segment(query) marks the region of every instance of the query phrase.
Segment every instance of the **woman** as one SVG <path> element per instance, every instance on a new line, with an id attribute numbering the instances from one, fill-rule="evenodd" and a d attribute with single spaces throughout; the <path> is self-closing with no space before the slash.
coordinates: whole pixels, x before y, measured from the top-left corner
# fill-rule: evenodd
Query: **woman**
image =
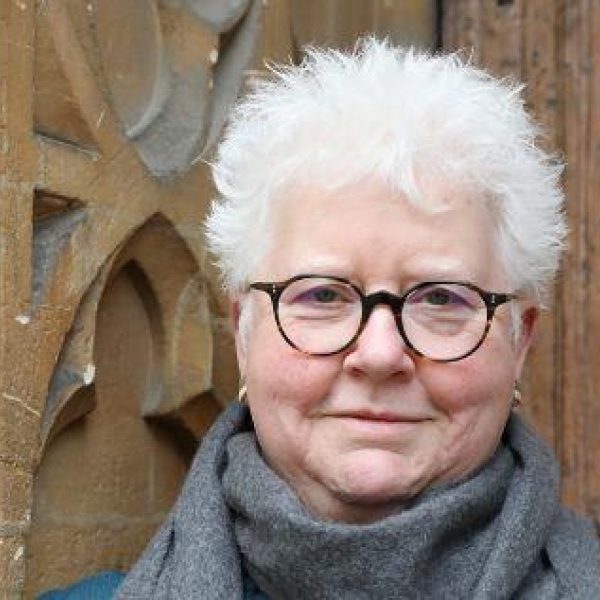
<path id="1" fill-rule="evenodd" d="M 226 411 L 205 440 L 176 509 L 121 588 L 119 598 L 243 598 L 255 593 L 270 598 L 600 598 L 600 547 L 588 523 L 558 505 L 558 476 L 552 453 L 511 409 L 520 401 L 518 382 L 540 309 L 555 274 L 565 232 L 558 164 L 534 145 L 537 130 L 525 113 L 517 90 L 452 56 L 429 57 L 368 39 L 352 54 L 312 51 L 302 66 L 279 69 L 237 108 L 213 169 L 220 196 L 207 223 L 208 238 L 232 301 L 239 366 L 245 384 L 240 405 Z"/>
<path id="2" fill-rule="evenodd" d="M 540 309 L 550 290 L 565 236 L 558 163 L 535 146 L 536 128 L 524 111 L 518 88 L 495 79 L 454 56 L 431 57 L 368 39 L 350 54 L 312 50 L 303 65 L 278 69 L 237 107 L 213 168 L 220 197 L 207 222 L 208 241 L 218 260 L 232 305 L 240 372 L 245 383 L 239 402 L 224 412 L 205 439 L 175 509 L 119 589 L 117 598 L 369 598 L 600 598 L 600 549 L 590 524 L 559 505 L 557 466 L 549 450 L 512 410 L 521 400 L 518 383 Z"/>

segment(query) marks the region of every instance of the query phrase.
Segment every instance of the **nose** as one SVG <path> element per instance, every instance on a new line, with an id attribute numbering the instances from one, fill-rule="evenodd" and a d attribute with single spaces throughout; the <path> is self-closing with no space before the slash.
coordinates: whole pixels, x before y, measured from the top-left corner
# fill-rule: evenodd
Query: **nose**
<path id="1" fill-rule="evenodd" d="M 344 359 L 344 368 L 356 374 L 361 374 L 370 378 L 375 381 L 381 381 L 394 376 L 409 378 L 414 373 L 415 367 L 414 359 L 398 330 L 396 319 L 388 306 L 380 305 L 374 308 L 357 341 L 352 347 Z"/>

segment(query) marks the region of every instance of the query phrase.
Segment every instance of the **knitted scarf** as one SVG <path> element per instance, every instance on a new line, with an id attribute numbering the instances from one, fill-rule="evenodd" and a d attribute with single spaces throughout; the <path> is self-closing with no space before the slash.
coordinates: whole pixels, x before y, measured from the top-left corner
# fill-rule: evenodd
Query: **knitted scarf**
<path id="1" fill-rule="evenodd" d="M 239 600 L 250 597 L 244 583 L 248 574 L 269 599 L 457 599 L 553 598 L 587 600 L 600 598 L 600 545 L 589 523 L 559 506 L 557 467 L 550 451 L 516 415 L 511 416 L 498 451 L 481 470 L 463 482 L 423 493 L 399 513 L 368 525 L 353 525 L 319 521 L 303 507 L 286 483 L 274 474 L 262 458 L 246 408 L 233 404 L 222 414 L 204 440 L 174 510 L 119 589 L 116 599 Z"/>

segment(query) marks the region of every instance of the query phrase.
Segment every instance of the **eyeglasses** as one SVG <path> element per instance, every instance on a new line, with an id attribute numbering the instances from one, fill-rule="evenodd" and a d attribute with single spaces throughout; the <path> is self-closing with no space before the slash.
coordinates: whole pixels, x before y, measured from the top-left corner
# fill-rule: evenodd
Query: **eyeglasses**
<path id="1" fill-rule="evenodd" d="M 281 282 L 254 282 L 248 287 L 267 293 L 271 299 L 274 315 L 280 333 L 288 344 L 302 353 L 318 356 L 328 356 L 344 351 L 358 339 L 376 305 L 388 305 L 395 317 L 398 331 L 407 346 L 417 355 L 441 362 L 449 362 L 463 359 L 477 350 L 486 338 L 497 307 L 517 298 L 515 294 L 488 292 L 470 283 L 445 281 L 430 281 L 417 284 L 400 296 L 383 290 L 366 295 L 353 283 L 341 277 L 302 274 Z"/>

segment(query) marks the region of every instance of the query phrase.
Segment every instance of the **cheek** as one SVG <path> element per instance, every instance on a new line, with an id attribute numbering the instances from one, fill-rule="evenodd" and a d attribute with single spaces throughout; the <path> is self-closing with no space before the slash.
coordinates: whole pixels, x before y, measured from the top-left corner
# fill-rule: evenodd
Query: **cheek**
<path id="1" fill-rule="evenodd" d="M 254 347 L 250 353 L 246 378 L 249 405 L 260 445 L 266 459 L 273 469 L 285 479 L 292 477 L 292 473 L 305 470 L 302 466 L 311 446 L 311 440 L 314 435 L 314 415 L 326 404 L 340 368 L 332 360 L 307 357 L 289 348 L 274 350 L 276 344 L 259 347 Z"/>
<path id="2" fill-rule="evenodd" d="M 429 394 L 432 401 L 438 408 L 450 416 L 466 413 L 471 413 L 494 411 L 504 414 L 504 409 L 509 405 L 514 382 L 514 373 L 515 367 L 512 355 L 491 352 L 488 356 L 476 354 L 462 361 L 448 364 L 437 372 L 428 376 L 424 374 L 423 379 L 429 382 Z M 436 365 L 431 365 L 432 371 Z"/>
<path id="3" fill-rule="evenodd" d="M 443 415 L 437 423 L 438 444 L 436 448 L 436 459 L 444 472 L 443 479 L 452 480 L 462 478 L 485 462 L 496 448 L 509 414 L 513 382 L 510 361 L 502 361 L 500 355 L 494 360 L 484 356 L 476 357 L 448 365 L 428 378 L 429 384 L 428 391 L 430 400 Z"/>
<path id="4" fill-rule="evenodd" d="M 251 405 L 257 409 L 277 412 L 285 408 L 305 414 L 318 407 L 327 400 L 339 372 L 339 360 L 334 360 L 333 357 L 317 358 L 304 355 L 279 340 L 255 337 L 249 349 L 246 373 L 246 382 Z"/>

